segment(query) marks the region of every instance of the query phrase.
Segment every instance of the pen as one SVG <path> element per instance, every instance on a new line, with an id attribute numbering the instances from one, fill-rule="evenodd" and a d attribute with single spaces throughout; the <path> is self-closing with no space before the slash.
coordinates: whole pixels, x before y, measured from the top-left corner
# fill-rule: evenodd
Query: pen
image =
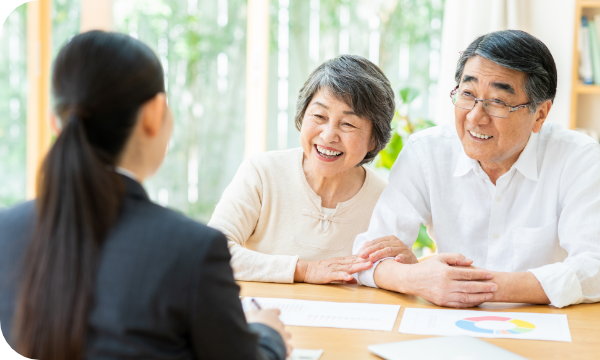
<path id="1" fill-rule="evenodd" d="M 253 298 L 252 297 L 251 302 L 259 309 L 257 310 L 262 310 L 262 308 L 258 302 Z"/>

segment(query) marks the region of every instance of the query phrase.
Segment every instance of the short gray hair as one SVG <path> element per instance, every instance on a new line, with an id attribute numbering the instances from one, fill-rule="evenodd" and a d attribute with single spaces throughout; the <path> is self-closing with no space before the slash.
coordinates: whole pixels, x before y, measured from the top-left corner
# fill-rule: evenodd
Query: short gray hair
<path id="1" fill-rule="evenodd" d="M 391 138 L 391 124 L 395 111 L 394 93 L 389 81 L 379 67 L 363 57 L 352 55 L 341 55 L 322 64 L 312 72 L 299 93 L 296 107 L 295 120 L 296 129 L 300 130 L 306 110 L 314 95 L 321 89 L 327 89 L 337 98 L 347 104 L 358 116 L 370 120 L 372 124 L 372 139 L 375 143 L 375 148 L 367 153 L 365 157 L 357 166 L 359 166 L 372 161 L 387 144 Z"/>
<path id="2" fill-rule="evenodd" d="M 455 77 L 456 84 L 460 84 L 465 65 L 468 59 L 476 56 L 480 56 L 506 68 L 522 72 L 526 74 L 524 89 L 530 103 L 530 113 L 535 112 L 538 106 L 547 100 L 554 101 L 557 87 L 557 71 L 553 57 L 546 45 L 540 40 L 524 31 L 516 30 L 506 30 L 489 33 L 476 38 L 461 55 L 456 68 Z"/>

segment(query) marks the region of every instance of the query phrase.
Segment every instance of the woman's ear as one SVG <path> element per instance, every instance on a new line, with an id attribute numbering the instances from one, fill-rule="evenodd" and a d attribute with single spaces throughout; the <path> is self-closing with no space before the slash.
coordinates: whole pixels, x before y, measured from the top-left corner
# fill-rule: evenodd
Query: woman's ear
<path id="1" fill-rule="evenodd" d="M 376 146 L 376 139 L 373 137 L 371 140 L 369 148 L 369 152 L 373 152 L 371 151 L 375 150 Z"/>
<path id="2" fill-rule="evenodd" d="M 54 113 L 50 113 L 49 122 L 50 122 L 50 126 L 52 131 L 55 136 L 59 136 L 61 129 L 60 125 L 58 124 L 58 120 L 55 114 Z"/>
<path id="3" fill-rule="evenodd" d="M 166 94 L 162 93 L 159 93 L 142 106 L 141 117 L 141 127 L 146 135 L 152 138 L 157 136 L 165 118 L 166 113 Z"/>

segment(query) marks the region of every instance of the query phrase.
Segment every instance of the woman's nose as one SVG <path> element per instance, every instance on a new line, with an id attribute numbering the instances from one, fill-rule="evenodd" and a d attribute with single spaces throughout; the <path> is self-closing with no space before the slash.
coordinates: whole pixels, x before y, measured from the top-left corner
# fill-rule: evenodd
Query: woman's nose
<path id="1" fill-rule="evenodd" d="M 338 138 L 337 131 L 337 130 L 334 125 L 329 122 L 329 123 L 325 125 L 321 132 L 320 137 L 326 142 L 330 143 L 332 142 L 336 142 Z"/>

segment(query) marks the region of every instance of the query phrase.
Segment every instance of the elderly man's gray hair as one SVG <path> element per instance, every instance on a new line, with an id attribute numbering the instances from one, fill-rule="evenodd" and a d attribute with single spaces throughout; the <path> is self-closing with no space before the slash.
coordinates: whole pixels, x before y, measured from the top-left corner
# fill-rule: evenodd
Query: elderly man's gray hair
<path id="1" fill-rule="evenodd" d="M 297 101 L 295 119 L 296 128 L 300 131 L 306 110 L 314 95 L 321 89 L 327 89 L 331 94 L 351 107 L 355 114 L 372 122 L 372 139 L 375 143 L 375 148 L 366 155 L 358 166 L 372 161 L 376 156 L 387 144 L 391 138 L 391 123 L 395 110 L 394 94 L 389 81 L 381 70 L 374 64 L 365 58 L 354 55 L 341 55 L 322 64 L 311 74 L 300 91 Z"/>
<path id="2" fill-rule="evenodd" d="M 475 56 L 481 56 L 503 67 L 526 73 L 526 80 L 524 86 L 524 90 L 531 104 L 530 109 L 531 113 L 535 112 L 538 106 L 546 100 L 554 100 L 557 87 L 557 74 L 555 62 L 547 46 L 537 38 L 523 31 L 515 30 L 505 30 L 490 33 L 476 38 L 461 55 L 457 65 L 455 76 L 456 84 L 460 84 L 464 68 L 467 60 Z"/>

